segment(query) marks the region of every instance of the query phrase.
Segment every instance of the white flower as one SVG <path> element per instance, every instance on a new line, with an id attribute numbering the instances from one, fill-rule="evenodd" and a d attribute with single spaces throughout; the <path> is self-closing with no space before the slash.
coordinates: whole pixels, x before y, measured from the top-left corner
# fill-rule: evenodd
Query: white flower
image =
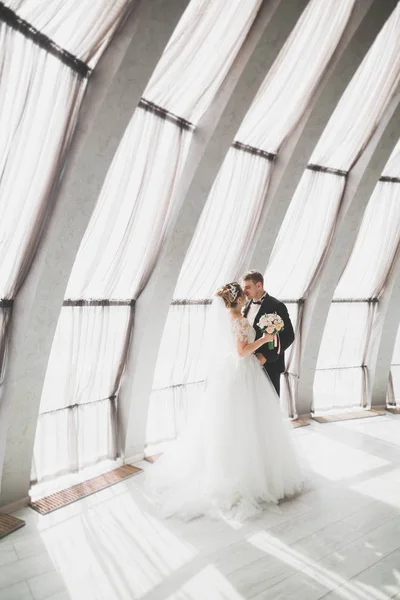
<path id="1" fill-rule="evenodd" d="M 263 315 L 260 319 L 258 323 L 258 326 L 262 328 L 267 327 L 269 323 L 269 322 L 266 315 Z"/>
<path id="2" fill-rule="evenodd" d="M 271 314 L 265 314 L 261 316 L 257 325 L 262 329 L 265 330 L 274 335 L 281 331 L 284 327 L 284 323 L 281 317 L 276 313 Z"/>

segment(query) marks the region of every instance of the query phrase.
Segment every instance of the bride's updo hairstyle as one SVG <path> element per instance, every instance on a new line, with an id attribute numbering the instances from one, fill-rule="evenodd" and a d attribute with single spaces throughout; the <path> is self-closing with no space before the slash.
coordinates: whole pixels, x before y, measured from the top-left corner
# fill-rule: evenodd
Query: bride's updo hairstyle
<path id="1" fill-rule="evenodd" d="M 221 297 L 224 301 L 226 308 L 235 308 L 238 304 L 238 300 L 242 297 L 243 293 L 242 289 L 239 283 L 235 282 L 230 283 L 226 284 L 217 290 L 216 295 L 217 297 Z"/>

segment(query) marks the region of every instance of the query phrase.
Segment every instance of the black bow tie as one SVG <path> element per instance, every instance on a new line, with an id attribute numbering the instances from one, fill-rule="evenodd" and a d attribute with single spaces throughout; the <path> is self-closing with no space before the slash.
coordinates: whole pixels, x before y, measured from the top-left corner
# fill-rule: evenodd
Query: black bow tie
<path id="1" fill-rule="evenodd" d="M 257 301 L 252 300 L 252 304 L 259 305 L 261 305 L 265 299 L 266 295 L 265 293 L 261 298 Z"/>

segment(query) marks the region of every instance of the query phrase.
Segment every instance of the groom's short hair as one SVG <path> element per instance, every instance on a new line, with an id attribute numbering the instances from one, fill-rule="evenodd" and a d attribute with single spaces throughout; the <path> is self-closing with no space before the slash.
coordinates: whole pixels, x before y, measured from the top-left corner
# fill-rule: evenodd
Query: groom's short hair
<path id="1" fill-rule="evenodd" d="M 246 272 L 243 278 L 244 281 L 248 281 L 250 280 L 254 283 L 260 283 L 264 286 L 264 279 L 263 275 L 259 272 L 255 270 L 251 270 L 247 272 Z"/>

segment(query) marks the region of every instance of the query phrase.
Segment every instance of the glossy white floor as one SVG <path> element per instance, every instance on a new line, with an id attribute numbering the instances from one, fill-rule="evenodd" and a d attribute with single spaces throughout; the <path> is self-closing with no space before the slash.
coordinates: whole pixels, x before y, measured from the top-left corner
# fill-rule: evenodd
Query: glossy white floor
<path id="1" fill-rule="evenodd" d="M 308 489 L 300 498 L 265 511 L 260 518 L 241 526 L 201 518 L 187 524 L 174 520 L 162 521 L 142 493 L 143 476 L 139 476 L 43 518 L 28 508 L 15 514 L 27 520 L 27 526 L 0 542 L 0 600 L 50 599 L 55 600 L 129 600 L 137 598 L 148 600 L 211 600 L 272 599 L 314 600 L 318 599 L 373 600 L 400 599 L 400 416 L 387 416 L 335 424 L 313 425 L 293 432 L 309 461 Z M 142 463 L 143 468 L 152 468 L 146 463 Z"/>

